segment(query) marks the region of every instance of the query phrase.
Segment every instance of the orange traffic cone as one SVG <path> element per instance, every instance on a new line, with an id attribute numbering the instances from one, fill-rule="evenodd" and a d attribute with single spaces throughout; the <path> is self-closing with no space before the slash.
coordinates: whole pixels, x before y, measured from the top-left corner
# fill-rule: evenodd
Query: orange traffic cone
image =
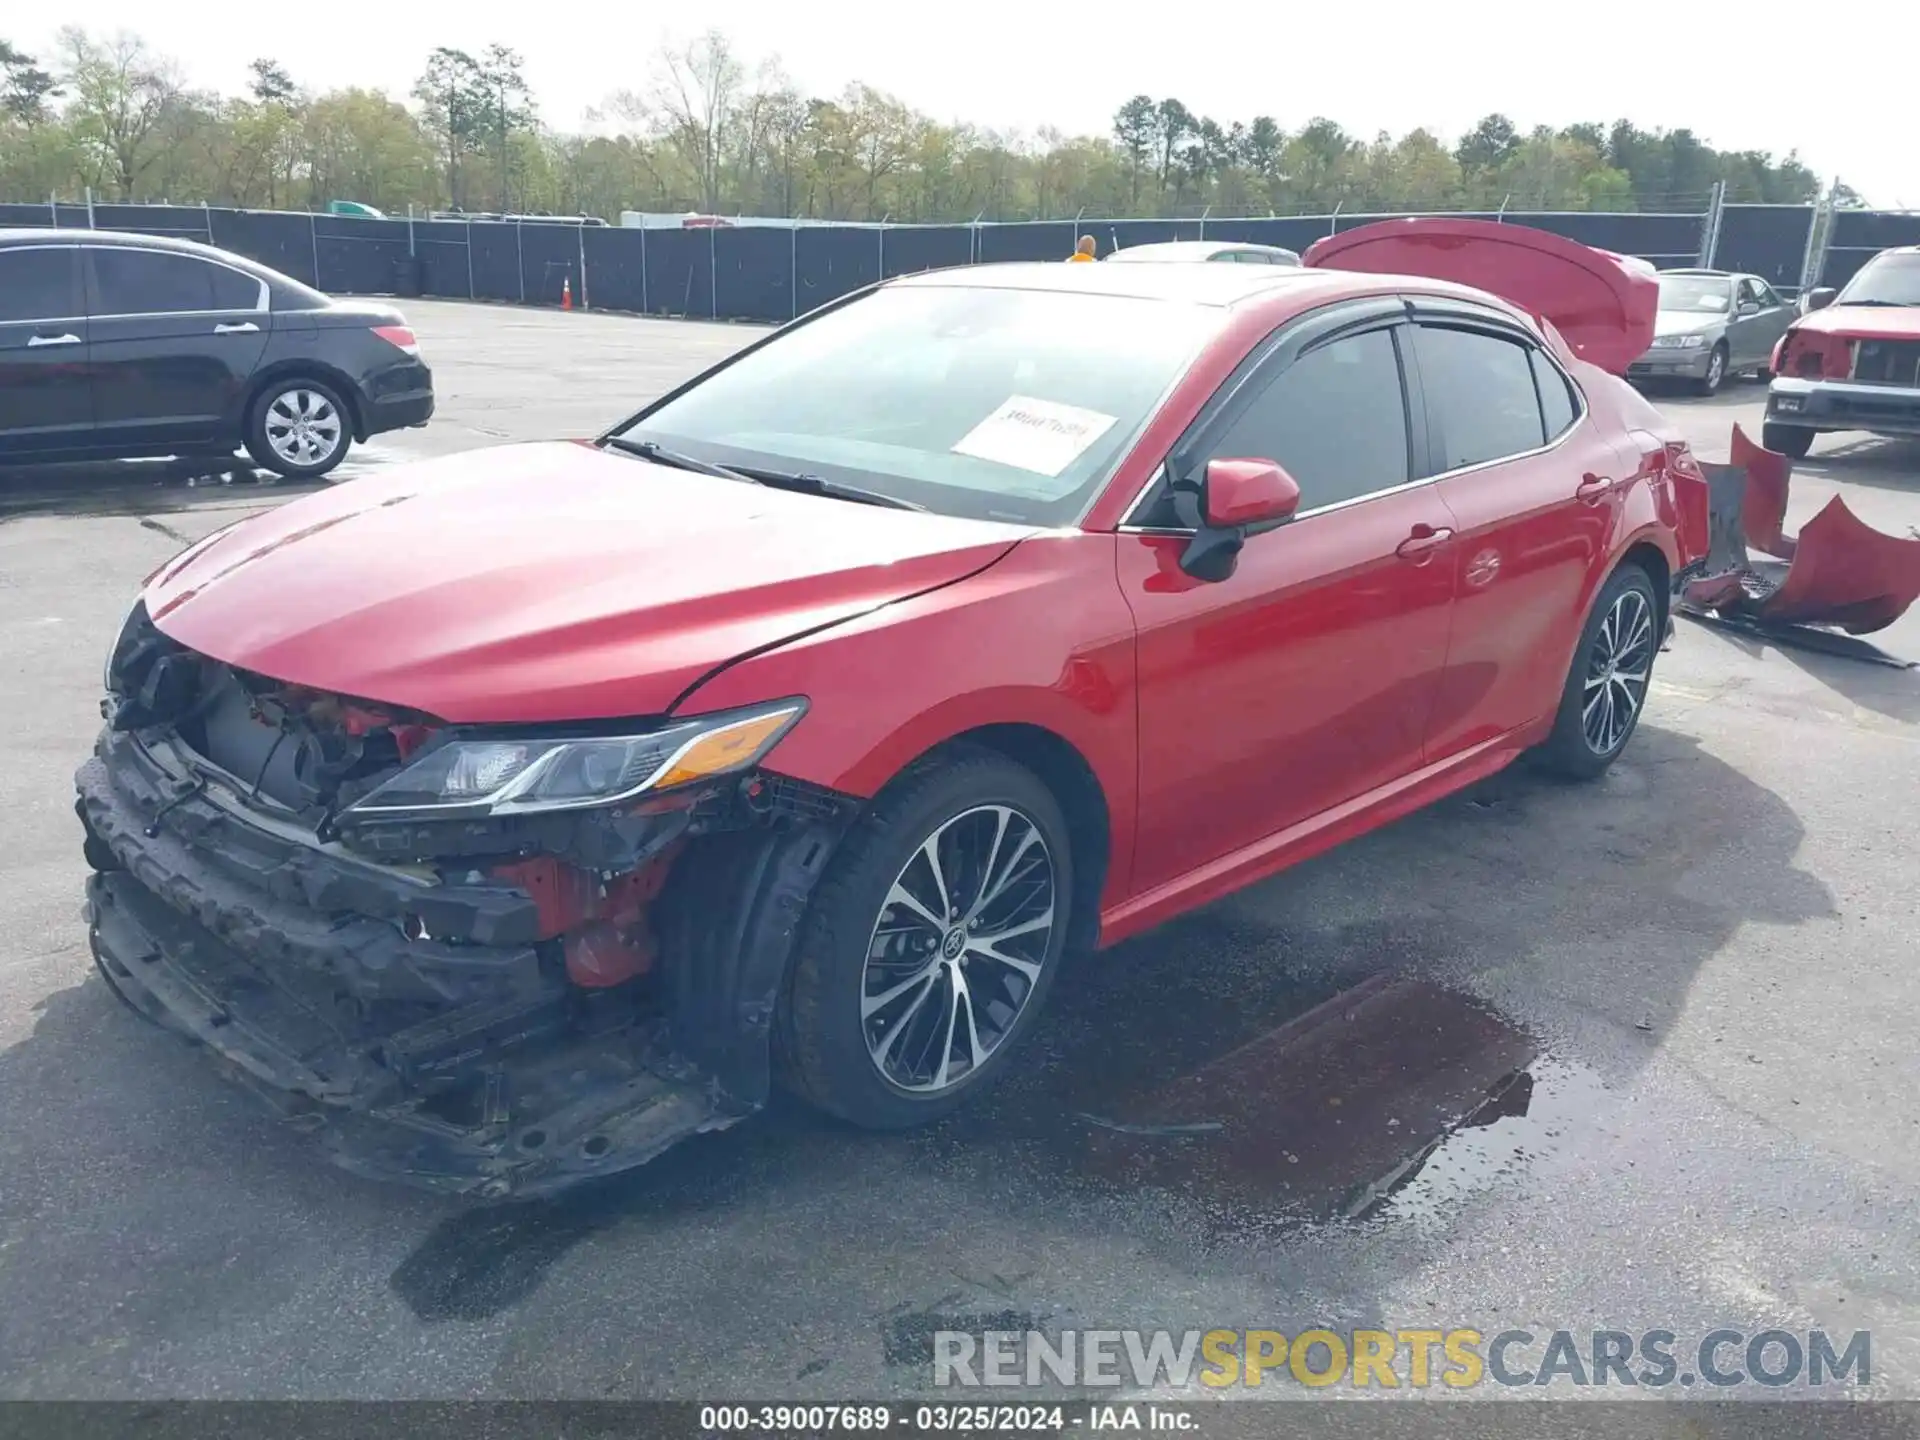
<path id="1" fill-rule="evenodd" d="M 564 311 L 570 311 L 572 307 L 572 302 L 570 282 L 570 277 L 563 277 L 563 288 L 560 308 Z"/>

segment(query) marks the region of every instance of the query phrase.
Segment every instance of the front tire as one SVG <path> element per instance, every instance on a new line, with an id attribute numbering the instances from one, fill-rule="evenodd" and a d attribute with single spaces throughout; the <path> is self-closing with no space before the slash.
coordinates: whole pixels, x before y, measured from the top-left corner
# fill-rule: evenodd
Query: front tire
<path id="1" fill-rule="evenodd" d="M 1702 396 L 1714 396 L 1722 388 L 1727 374 L 1728 350 L 1724 344 L 1717 344 L 1708 357 L 1707 369 L 1704 376 L 1694 382 L 1695 392 Z"/>
<path id="2" fill-rule="evenodd" d="M 1068 824 L 1054 796 L 1033 773 L 994 752 L 967 748 L 921 763 L 891 784 L 843 845 L 809 906 L 776 1033 L 783 1082 L 820 1109 L 868 1129 L 900 1129 L 937 1120 L 997 1082 L 1041 1010 L 1065 949 L 1074 887 Z"/>
<path id="3" fill-rule="evenodd" d="M 245 441 L 250 456 L 262 467 L 289 479 L 315 479 L 333 471 L 345 457 L 353 439 L 350 413 L 339 394 L 327 384 L 302 376 L 272 382 L 255 400 L 248 413 Z"/>
<path id="4" fill-rule="evenodd" d="M 1761 441 L 1763 448 L 1793 459 L 1803 459 L 1809 454 L 1816 432 L 1810 428 L 1763 422 Z"/>
<path id="5" fill-rule="evenodd" d="M 1563 691 L 1553 731 L 1538 755 L 1548 770 L 1570 779 L 1591 780 L 1603 774 L 1621 754 L 1636 728 L 1646 700 L 1654 660 L 1660 645 L 1659 605 L 1652 580 L 1640 565 L 1624 563 L 1607 581 L 1586 622 Z"/>

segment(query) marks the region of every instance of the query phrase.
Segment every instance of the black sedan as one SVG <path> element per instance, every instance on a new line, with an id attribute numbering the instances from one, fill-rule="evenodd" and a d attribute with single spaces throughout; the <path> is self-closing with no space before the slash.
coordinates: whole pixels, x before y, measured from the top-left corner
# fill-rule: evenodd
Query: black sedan
<path id="1" fill-rule="evenodd" d="M 230 456 L 243 445 L 258 465 L 289 478 L 315 478 L 336 468 L 356 440 L 429 421 L 434 405 L 431 374 L 401 313 L 384 305 L 338 301 L 243 257 L 187 241 L 108 232 L 0 229 L 0 465 L 162 456 Z"/>

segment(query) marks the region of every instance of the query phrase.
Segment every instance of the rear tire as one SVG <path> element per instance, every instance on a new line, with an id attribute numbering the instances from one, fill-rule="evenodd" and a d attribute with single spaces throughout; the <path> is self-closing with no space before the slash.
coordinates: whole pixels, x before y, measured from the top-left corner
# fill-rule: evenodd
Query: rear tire
<path id="1" fill-rule="evenodd" d="M 995 752 L 968 748 L 931 758 L 892 782 L 841 847 L 810 903 L 776 1029 L 778 1063 L 785 1086 L 824 1111 L 868 1129 L 900 1129 L 934 1121 L 996 1084 L 1045 1003 L 1067 941 L 1073 883 L 1068 823 L 1049 789 L 1031 772 Z"/>
<path id="2" fill-rule="evenodd" d="M 1621 754 L 1636 729 L 1646 701 L 1653 664 L 1662 642 L 1659 603 L 1652 580 L 1641 566 L 1628 562 L 1617 569 L 1603 587 L 1584 626 L 1563 691 L 1553 730 L 1537 756 L 1546 769 L 1569 779 L 1590 780 L 1602 775 Z"/>
<path id="3" fill-rule="evenodd" d="M 1793 459 L 1803 459 L 1809 454 L 1816 432 L 1810 428 L 1763 422 L 1761 441 L 1763 448 L 1786 456 Z"/>
<path id="4" fill-rule="evenodd" d="M 351 413 L 337 391 L 331 385 L 298 375 L 272 382 L 255 400 L 248 412 L 245 440 L 247 450 L 258 465 L 288 479 L 315 479 L 330 472 L 343 461 L 353 441 Z"/>

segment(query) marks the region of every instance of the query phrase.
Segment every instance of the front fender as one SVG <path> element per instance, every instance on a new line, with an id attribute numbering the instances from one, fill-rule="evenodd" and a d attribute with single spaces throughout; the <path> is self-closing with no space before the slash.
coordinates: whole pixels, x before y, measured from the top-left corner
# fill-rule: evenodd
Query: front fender
<path id="1" fill-rule="evenodd" d="M 1000 563 L 952 586 L 887 606 L 844 624 L 793 641 L 724 669 L 689 696 L 683 708 L 707 711 L 794 693 L 808 697 L 809 713 L 767 758 L 767 768 L 853 796 L 871 797 L 918 756 L 961 735 L 989 726 L 1022 725 L 1049 732 L 1078 751 L 1101 788 L 1110 821 L 1108 889 L 1125 877 L 1132 846 L 1136 786 L 1135 629 L 1115 576 L 1113 534 L 1051 532 L 1024 540 Z"/>

